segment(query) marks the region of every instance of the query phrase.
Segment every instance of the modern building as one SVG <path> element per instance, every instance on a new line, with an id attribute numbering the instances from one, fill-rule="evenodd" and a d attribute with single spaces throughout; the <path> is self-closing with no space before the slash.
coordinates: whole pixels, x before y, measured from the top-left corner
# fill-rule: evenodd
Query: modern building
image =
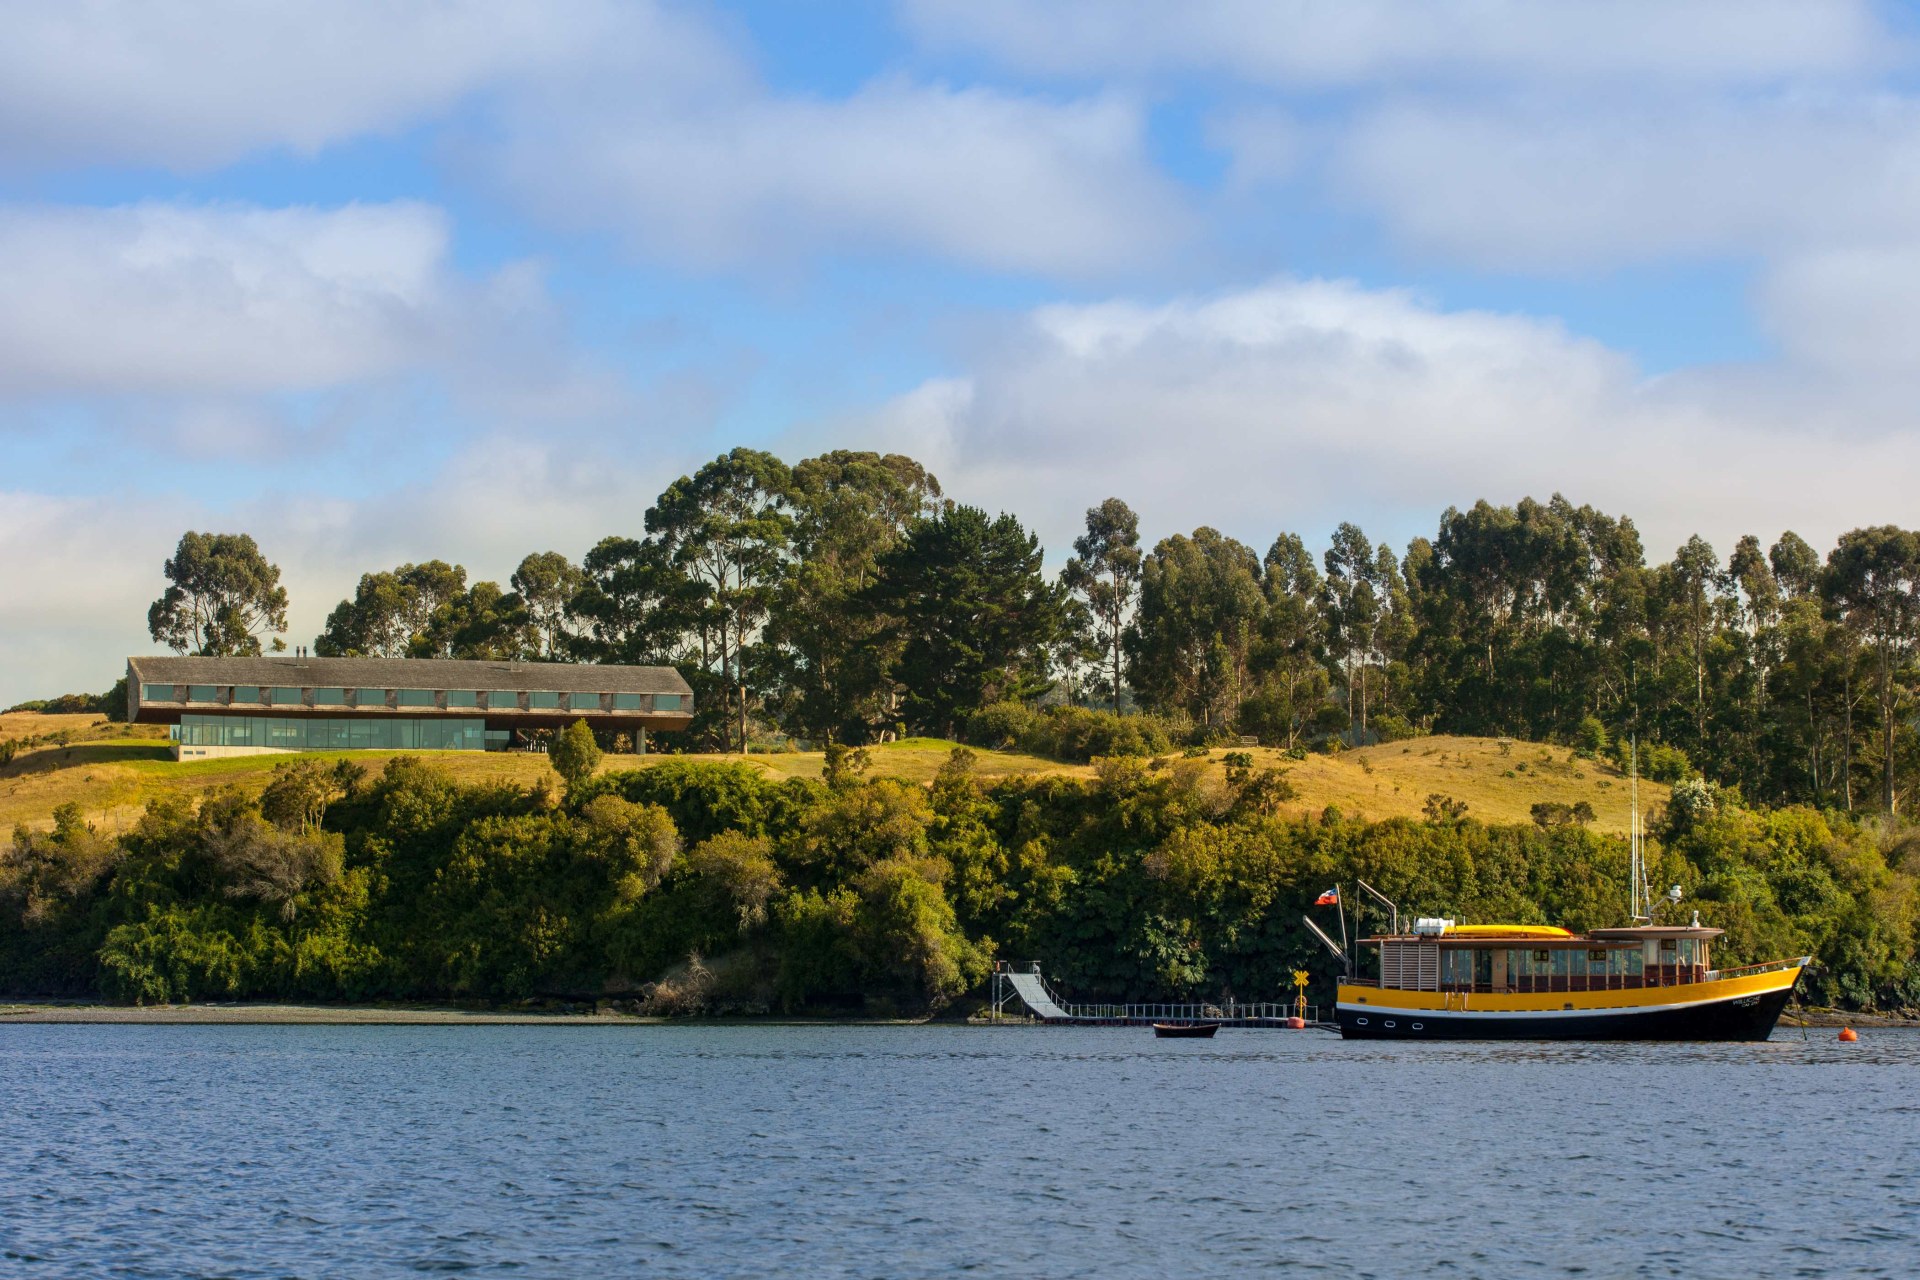
<path id="1" fill-rule="evenodd" d="M 128 659 L 129 718 L 134 722 L 175 725 L 176 757 L 186 759 L 277 752 L 368 749 L 505 750 L 528 744 L 530 730 L 559 729 L 581 719 L 598 731 L 629 734 L 636 750 L 645 751 L 647 732 L 683 729 L 692 719 L 692 693 L 674 668 L 487 661 L 293 657 L 138 657 Z"/>

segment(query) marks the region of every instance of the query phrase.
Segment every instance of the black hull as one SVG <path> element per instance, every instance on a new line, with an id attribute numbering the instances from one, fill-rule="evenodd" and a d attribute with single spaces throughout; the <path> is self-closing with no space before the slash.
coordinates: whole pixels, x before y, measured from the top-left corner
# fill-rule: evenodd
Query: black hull
<path id="1" fill-rule="evenodd" d="M 1530 1016 L 1523 1014 L 1450 1015 L 1444 1016 L 1391 1010 L 1338 1008 L 1336 1014 L 1342 1036 L 1353 1039 L 1456 1040 L 1764 1041 L 1769 1038 L 1793 991 L 1788 989 L 1690 1007 L 1577 1015 Z"/>

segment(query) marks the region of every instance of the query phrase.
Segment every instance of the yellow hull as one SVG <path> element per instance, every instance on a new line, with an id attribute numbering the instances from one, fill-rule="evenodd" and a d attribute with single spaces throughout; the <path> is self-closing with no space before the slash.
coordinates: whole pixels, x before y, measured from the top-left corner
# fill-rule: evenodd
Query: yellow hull
<path id="1" fill-rule="evenodd" d="M 1340 983 L 1336 997 L 1340 1005 L 1411 1012 L 1534 1013 L 1660 1009 L 1718 1002 L 1791 989 L 1797 982 L 1803 967 L 1797 964 L 1787 968 L 1696 983 L 1629 989 L 1579 992 L 1478 994 L 1385 989 L 1368 985 Z"/>

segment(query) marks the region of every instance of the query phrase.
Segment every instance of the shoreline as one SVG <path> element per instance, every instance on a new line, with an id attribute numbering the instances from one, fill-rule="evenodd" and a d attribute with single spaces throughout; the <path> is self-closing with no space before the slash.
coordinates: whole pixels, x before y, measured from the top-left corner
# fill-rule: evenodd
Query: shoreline
<path id="1" fill-rule="evenodd" d="M 796 1018 L 787 1017 L 676 1018 L 611 1011 L 567 1012 L 476 1010 L 450 1006 L 310 1005 L 277 1002 L 139 1006 L 29 1000 L 0 1002 L 0 1024 L 151 1025 L 588 1026 L 747 1025 L 824 1026 L 879 1026 L 934 1025 L 928 1019 Z M 1810 1009 L 1782 1015 L 1777 1028 L 1920 1028 L 1920 1019 L 1884 1014 L 1850 1013 L 1828 1009 Z M 959 1020 L 944 1020 L 954 1025 L 972 1025 Z"/>

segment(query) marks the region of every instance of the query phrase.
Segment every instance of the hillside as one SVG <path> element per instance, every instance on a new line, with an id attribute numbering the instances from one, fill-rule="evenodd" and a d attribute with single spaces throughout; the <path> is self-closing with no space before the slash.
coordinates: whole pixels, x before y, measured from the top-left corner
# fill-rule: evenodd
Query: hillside
<path id="1" fill-rule="evenodd" d="M 1429 737 L 1296 761 L 1272 749 L 1250 749 L 1257 766 L 1284 769 L 1299 794 L 1290 807 L 1311 814 L 1331 804 L 1350 816 L 1419 818 L 1431 793 L 1466 802 L 1469 816 L 1491 823 L 1526 823 L 1535 802 L 1590 803 L 1602 831 L 1625 832 L 1629 810 L 1627 782 L 1609 765 L 1574 758 L 1566 748 L 1482 738 Z M 65 737 L 65 743 L 35 745 L 0 770 L 0 833 L 20 823 L 46 827 L 56 806 L 77 801 L 95 822 L 111 829 L 133 822 L 151 796 L 168 793 L 202 793 L 232 784 L 260 787 L 282 755 L 183 763 L 172 760 L 163 734 L 145 726 L 111 725 L 94 716 L 0 716 L 0 739 Z M 463 780 L 536 781 L 551 774 L 542 756 L 433 752 L 436 764 Z M 927 783 L 945 761 L 954 743 L 933 739 L 912 739 L 871 749 L 871 774 Z M 1031 774 L 1091 776 L 1092 768 L 1011 752 L 976 751 L 977 772 L 985 777 Z M 746 763 L 774 777 L 820 777 L 825 757 L 813 752 L 747 756 Z M 667 757 L 607 756 L 603 770 L 645 767 Z M 1668 788 L 1642 781 L 1642 811 L 1664 804 Z M 342 753 L 377 771 L 395 752 Z M 1208 755 L 1209 774 L 1223 776 L 1222 749 Z M 679 758 L 740 760 L 738 756 L 693 756 Z"/>

